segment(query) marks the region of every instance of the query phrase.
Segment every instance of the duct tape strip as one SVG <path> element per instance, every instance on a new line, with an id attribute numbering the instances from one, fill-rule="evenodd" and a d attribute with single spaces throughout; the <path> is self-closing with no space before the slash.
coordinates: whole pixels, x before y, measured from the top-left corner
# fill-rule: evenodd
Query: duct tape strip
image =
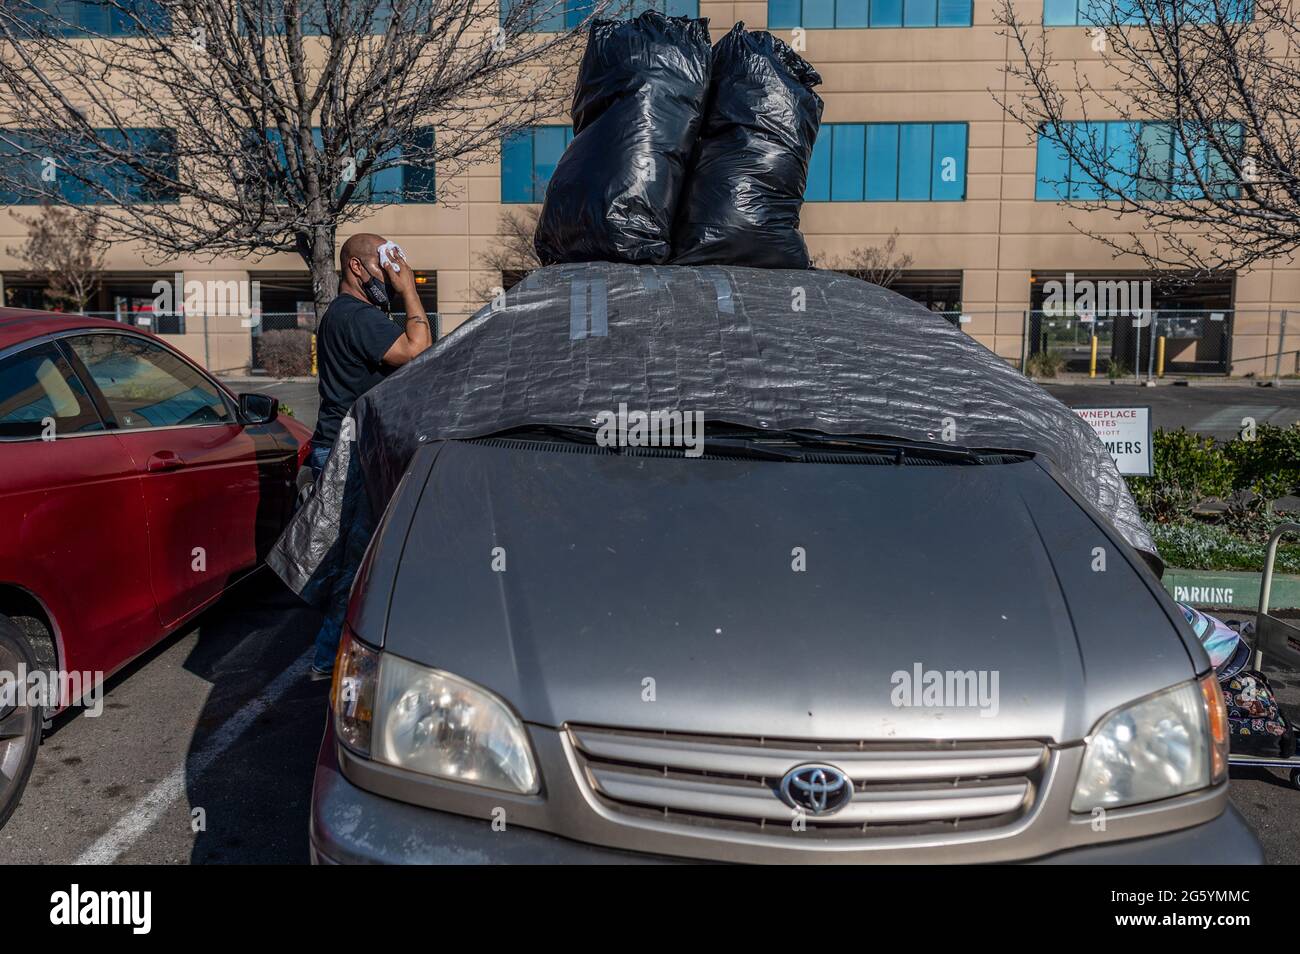
<path id="1" fill-rule="evenodd" d="M 734 314 L 734 302 L 730 283 L 722 272 L 714 269 L 703 269 L 702 271 L 715 287 L 718 311 L 727 314 Z"/>
<path id="2" fill-rule="evenodd" d="M 604 275 L 590 279 L 576 278 L 571 279 L 570 310 L 570 340 L 579 340 L 589 337 L 608 337 L 608 321 L 607 284 Z"/>

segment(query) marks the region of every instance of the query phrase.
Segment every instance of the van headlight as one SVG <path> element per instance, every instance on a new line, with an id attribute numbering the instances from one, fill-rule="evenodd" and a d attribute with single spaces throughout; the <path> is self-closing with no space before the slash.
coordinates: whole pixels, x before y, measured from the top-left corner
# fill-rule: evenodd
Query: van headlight
<path id="1" fill-rule="evenodd" d="M 416 664 L 390 654 L 358 649 L 363 646 L 347 631 L 336 664 L 336 685 L 347 688 L 334 699 L 336 734 L 345 745 L 376 761 L 418 773 L 523 794 L 533 794 L 539 790 L 538 778 L 527 736 L 521 722 L 499 696 L 451 674 Z M 373 700 L 373 705 L 348 704 L 355 699 Z M 358 716 L 368 717 L 364 726 L 360 726 Z"/>
<path id="2" fill-rule="evenodd" d="M 1074 812 L 1088 812 L 1096 808 L 1112 808 L 1159 800 L 1217 784 L 1226 777 L 1228 746 L 1227 712 L 1213 671 L 1201 679 L 1167 689 L 1133 703 L 1104 717 L 1087 739 L 1084 758 L 1071 807 Z"/>

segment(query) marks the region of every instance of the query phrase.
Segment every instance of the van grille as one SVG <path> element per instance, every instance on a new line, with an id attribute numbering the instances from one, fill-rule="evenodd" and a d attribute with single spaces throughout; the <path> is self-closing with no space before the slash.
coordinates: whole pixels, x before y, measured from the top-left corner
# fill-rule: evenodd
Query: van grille
<path id="1" fill-rule="evenodd" d="M 1036 742 L 947 743 L 809 742 L 727 738 L 569 726 L 569 738 L 589 786 L 607 807 L 634 818 L 655 819 L 690 827 L 713 826 L 731 830 L 758 831 L 775 836 L 794 833 L 795 810 L 780 797 L 780 780 L 792 769 L 807 762 L 833 766 L 852 780 L 854 791 L 849 803 L 833 814 L 803 818 L 804 829 L 832 837 L 923 834 L 995 828 L 1013 822 L 1033 805 L 1047 757 L 1046 747 Z"/>

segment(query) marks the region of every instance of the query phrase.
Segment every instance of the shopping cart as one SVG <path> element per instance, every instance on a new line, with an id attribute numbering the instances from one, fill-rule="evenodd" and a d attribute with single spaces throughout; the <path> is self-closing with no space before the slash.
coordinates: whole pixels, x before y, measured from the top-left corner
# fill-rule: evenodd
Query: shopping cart
<path id="1" fill-rule="evenodd" d="M 1293 668 L 1300 668 L 1300 626 L 1268 614 L 1276 555 L 1281 538 L 1289 533 L 1300 534 L 1300 523 L 1287 522 L 1279 525 L 1271 535 L 1267 550 L 1261 586 L 1259 606 L 1253 635 L 1255 648 L 1252 668 L 1261 672 L 1265 653 L 1274 661 Z M 1229 765 L 1290 769 L 1289 779 L 1293 787 L 1300 788 L 1300 754 L 1289 758 L 1230 754 Z"/>

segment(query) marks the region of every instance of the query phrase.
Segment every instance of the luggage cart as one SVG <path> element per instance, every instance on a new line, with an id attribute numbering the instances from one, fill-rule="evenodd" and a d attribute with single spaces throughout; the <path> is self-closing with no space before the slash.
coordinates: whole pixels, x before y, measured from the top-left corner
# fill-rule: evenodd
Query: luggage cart
<path id="1" fill-rule="evenodd" d="M 1264 653 L 1294 668 L 1300 668 L 1300 627 L 1268 614 L 1276 553 L 1281 538 L 1289 533 L 1300 534 L 1300 523 L 1288 522 L 1279 525 L 1271 535 L 1266 553 L 1254 636 L 1255 648 L 1252 668 L 1262 672 Z M 1229 754 L 1229 765 L 1284 768 L 1290 770 L 1289 778 L 1293 787 L 1300 788 L 1300 754 L 1288 759 Z"/>

